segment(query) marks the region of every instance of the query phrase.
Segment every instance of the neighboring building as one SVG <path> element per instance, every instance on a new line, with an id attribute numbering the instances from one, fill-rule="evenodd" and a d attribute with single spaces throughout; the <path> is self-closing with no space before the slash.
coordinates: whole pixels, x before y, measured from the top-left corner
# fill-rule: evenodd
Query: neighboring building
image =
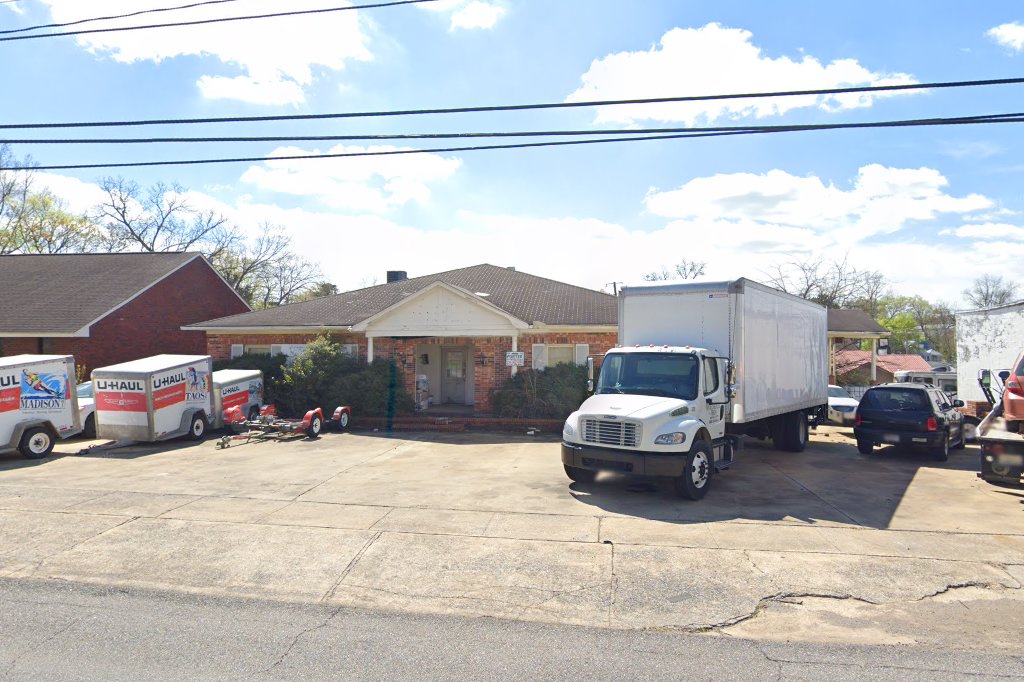
<path id="1" fill-rule="evenodd" d="M 385 284 L 288 305 L 187 325 L 186 329 L 207 332 L 207 352 L 217 360 L 237 356 L 245 352 L 298 354 L 309 341 L 325 331 L 352 355 L 362 358 L 391 358 L 398 363 L 406 389 L 413 393 L 418 375 L 425 377 L 431 402 L 472 405 L 477 413 L 489 412 L 489 391 L 515 374 L 519 352 L 524 366 L 540 369 L 559 363 L 584 364 L 588 355 L 601 355 L 617 341 L 617 304 L 614 296 L 497 266 L 484 264 L 410 279 L 401 271 L 391 271 Z"/>
<path id="2" fill-rule="evenodd" d="M 955 313 L 956 324 L 958 396 L 970 404 L 988 405 L 978 382 L 979 370 L 986 369 L 996 372 L 1009 368 L 1024 349 L 1024 300 L 1015 303 L 991 308 Z"/>
<path id="3" fill-rule="evenodd" d="M 872 352 L 864 350 L 841 350 L 836 352 L 834 357 L 835 369 L 835 377 L 841 385 L 856 385 L 863 386 L 894 381 L 894 373 L 899 370 L 930 371 L 931 367 L 928 362 L 918 355 L 889 354 L 876 356 L 875 363 L 876 377 L 873 382 L 871 378 L 872 360 Z"/>
<path id="4" fill-rule="evenodd" d="M 865 378 L 864 385 L 880 383 L 877 367 L 881 342 L 888 337 L 890 332 L 882 326 L 864 311 L 855 309 L 828 309 L 829 372 L 832 382 L 837 382 L 842 372 L 839 367 L 838 355 L 844 351 L 859 350 L 863 343 L 870 343 L 870 351 L 866 351 L 868 359 L 868 371 Z"/>
<path id="5" fill-rule="evenodd" d="M 205 353 L 206 343 L 204 333 L 183 330 L 181 326 L 206 319 L 249 311 L 249 306 L 199 253 L 106 253 L 100 254 L 26 255 L 0 256 L 0 355 L 49 353 L 74 355 L 78 365 L 86 370 L 161 353 L 186 354 Z"/>

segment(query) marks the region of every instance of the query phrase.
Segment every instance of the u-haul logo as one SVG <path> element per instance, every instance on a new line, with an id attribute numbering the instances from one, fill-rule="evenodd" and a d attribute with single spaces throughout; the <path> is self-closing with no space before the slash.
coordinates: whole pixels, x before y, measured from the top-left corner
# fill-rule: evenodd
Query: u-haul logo
<path id="1" fill-rule="evenodd" d="M 20 385 L 20 380 L 17 375 L 13 375 L 5 376 L 0 375 L 0 388 L 5 388 L 12 387 Z"/>
<path id="2" fill-rule="evenodd" d="M 186 376 L 184 372 L 182 372 L 155 379 L 153 385 L 154 391 L 164 387 L 183 382 L 185 381 Z"/>
<path id="3" fill-rule="evenodd" d="M 97 379 L 95 389 L 99 391 L 138 392 L 144 392 L 144 387 L 142 381 L 132 380 L 113 380 Z"/>

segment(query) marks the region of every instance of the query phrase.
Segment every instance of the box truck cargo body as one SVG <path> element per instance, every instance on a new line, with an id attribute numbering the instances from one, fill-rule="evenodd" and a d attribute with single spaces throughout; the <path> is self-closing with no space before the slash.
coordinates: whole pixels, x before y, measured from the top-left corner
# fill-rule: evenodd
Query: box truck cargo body
<path id="1" fill-rule="evenodd" d="M 262 372 L 258 370 L 225 369 L 212 372 L 212 382 L 214 402 L 214 415 L 213 424 L 214 428 L 222 428 L 224 424 L 224 411 L 237 406 L 250 421 L 255 421 L 259 416 L 260 409 L 263 405 L 263 379 Z"/>
<path id="2" fill-rule="evenodd" d="M 596 391 L 564 424 L 562 458 L 568 475 L 575 480 L 592 480 L 601 469 L 637 475 L 673 477 L 681 494 L 697 499 L 704 496 L 714 471 L 729 468 L 738 442 L 736 436 L 745 434 L 772 439 L 777 448 L 801 452 L 807 444 L 809 419 L 822 418 L 828 402 L 827 311 L 821 306 L 746 279 L 725 282 L 623 287 L 619 297 L 619 345 L 604 355 Z"/>
<path id="3" fill-rule="evenodd" d="M 76 376 L 73 357 L 52 355 L 18 355 L 0 358 L 0 453 L 19 451 L 27 458 L 44 457 L 52 451 L 56 440 L 76 435 L 82 431 L 75 388 Z"/>
<path id="4" fill-rule="evenodd" d="M 186 435 L 197 440 L 202 438 L 211 424 L 214 415 L 211 381 L 212 362 L 210 356 L 159 355 L 97 369 L 91 374 L 95 395 L 95 411 L 98 437 L 112 440 L 159 441 Z"/>

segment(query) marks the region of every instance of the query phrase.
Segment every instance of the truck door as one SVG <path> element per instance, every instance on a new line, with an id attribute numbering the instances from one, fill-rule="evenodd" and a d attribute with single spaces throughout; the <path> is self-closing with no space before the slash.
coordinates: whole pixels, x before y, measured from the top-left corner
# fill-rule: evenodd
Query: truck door
<path id="1" fill-rule="evenodd" d="M 705 357 L 703 361 L 703 368 L 701 386 L 705 405 L 704 412 L 704 420 L 710 432 L 712 439 L 718 439 L 724 436 L 725 430 L 727 402 L 726 395 L 726 384 L 724 375 L 726 364 L 725 358 Z"/>

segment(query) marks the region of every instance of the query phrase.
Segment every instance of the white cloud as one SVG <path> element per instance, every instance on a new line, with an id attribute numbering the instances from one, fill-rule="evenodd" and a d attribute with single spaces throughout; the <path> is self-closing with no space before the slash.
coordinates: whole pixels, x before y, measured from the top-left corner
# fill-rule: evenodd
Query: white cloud
<path id="1" fill-rule="evenodd" d="M 72 177 L 51 173 L 37 172 L 32 175 L 32 188 L 37 191 L 47 189 L 55 195 L 65 200 L 69 211 L 77 213 L 85 213 L 104 201 L 106 195 L 96 184 L 85 182 Z"/>
<path id="2" fill-rule="evenodd" d="M 499 2 L 489 2 L 482 0 L 439 0 L 418 5 L 422 9 L 438 13 L 450 13 L 449 31 L 455 31 L 461 29 L 492 29 L 506 13 L 505 7 Z"/>
<path id="3" fill-rule="evenodd" d="M 761 226 L 767 240 L 781 226 L 812 231 L 846 247 L 876 235 L 897 232 L 912 222 L 930 220 L 942 214 L 962 215 L 992 207 L 994 202 L 983 196 L 974 194 L 957 198 L 945 192 L 948 180 L 937 171 L 929 168 L 899 169 L 873 164 L 861 168 L 850 189 L 843 189 L 814 176 L 798 177 L 777 169 L 764 174 L 734 173 L 694 179 L 678 189 L 667 191 L 650 190 L 645 200 L 646 208 L 655 215 L 704 222 L 745 224 L 750 221 Z"/>
<path id="4" fill-rule="evenodd" d="M 985 223 L 964 225 L 948 232 L 958 237 L 987 240 L 1009 239 L 1024 242 L 1024 227 L 1003 223 Z"/>
<path id="5" fill-rule="evenodd" d="M 1017 52 L 1024 52 L 1024 25 L 1018 22 L 1012 22 L 1003 24 L 995 27 L 986 32 L 986 35 L 994 40 L 1000 45 Z"/>
<path id="6" fill-rule="evenodd" d="M 119 62 L 161 61 L 184 56 L 212 57 L 241 75 L 206 74 L 197 83 L 203 95 L 210 98 L 234 99 L 263 104 L 296 104 L 304 101 L 304 90 L 314 82 L 314 67 L 341 71 L 350 60 L 367 61 L 373 58 L 357 11 L 341 11 L 310 15 L 241 21 L 182 27 L 94 34 L 77 36 L 78 43 L 95 54 L 109 56 Z M 104 27 L 199 20 L 242 15 L 254 15 L 282 12 L 281 4 L 272 0 L 252 0 L 242 9 L 199 7 L 149 17 L 143 22 L 140 17 L 104 22 Z M 96 0 L 85 5 L 79 0 L 41 0 L 49 6 L 55 22 L 68 22 L 86 17 L 124 14 L 139 10 L 135 0 Z M 319 0 L 305 4 L 301 9 L 336 7 L 342 4 L 334 0 Z"/>
<path id="7" fill-rule="evenodd" d="M 751 42 L 752 32 L 711 23 L 701 28 L 674 28 L 663 35 L 660 44 L 647 51 L 615 53 L 594 61 L 581 79 L 583 84 L 566 99 L 571 102 L 612 99 L 625 99 L 887 85 L 913 83 L 914 79 L 906 73 L 873 73 L 854 59 L 842 59 L 823 64 L 813 56 L 803 56 L 797 61 L 785 56 L 774 58 L 763 54 L 761 49 Z M 596 122 L 632 124 L 643 120 L 695 123 L 727 118 L 764 117 L 783 114 L 794 109 L 815 107 L 828 111 L 867 107 L 884 94 L 859 93 L 837 95 L 707 101 L 601 107 Z"/>
<path id="8" fill-rule="evenodd" d="M 429 184 L 445 180 L 452 176 L 461 165 L 461 160 L 432 154 L 411 154 L 405 155 L 355 157 L 299 161 L 271 161 L 248 168 L 240 179 L 267 191 L 315 198 L 332 207 L 343 210 L 382 213 L 411 202 L 426 203 L 431 195 Z M 401 148 L 389 146 L 360 147 L 339 145 L 323 152 L 330 154 L 393 151 Z M 319 154 L 319 150 L 305 150 L 293 147 L 283 147 L 273 151 L 272 156 Z"/>

